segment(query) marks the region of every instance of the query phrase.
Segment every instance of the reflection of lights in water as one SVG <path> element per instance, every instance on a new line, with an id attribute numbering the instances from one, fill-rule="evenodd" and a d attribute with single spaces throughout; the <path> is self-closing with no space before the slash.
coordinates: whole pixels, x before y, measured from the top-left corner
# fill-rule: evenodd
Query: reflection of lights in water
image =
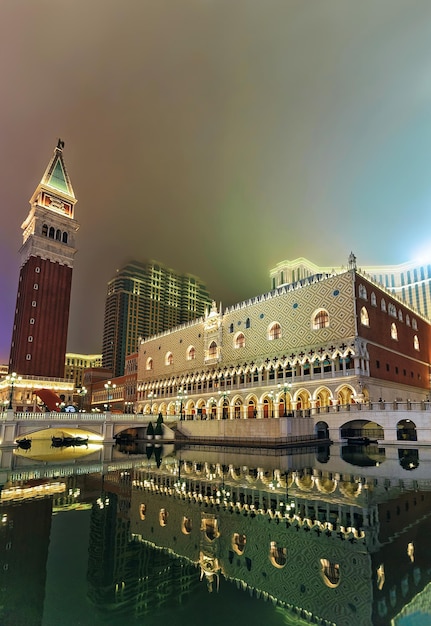
<path id="1" fill-rule="evenodd" d="M 48 495 L 63 493 L 66 489 L 65 483 L 55 482 L 57 483 L 47 483 L 39 485 L 26 487 L 14 487 L 2 490 L 0 498 L 1 502 L 13 500 L 22 500 L 31 498 L 44 497 Z M 4 523 L 3 518 L 2 521 Z"/>

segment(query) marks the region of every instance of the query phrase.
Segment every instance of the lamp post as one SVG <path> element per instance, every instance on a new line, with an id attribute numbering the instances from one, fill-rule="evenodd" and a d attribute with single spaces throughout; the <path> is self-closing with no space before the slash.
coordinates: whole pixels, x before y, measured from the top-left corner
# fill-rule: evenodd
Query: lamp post
<path id="1" fill-rule="evenodd" d="M 225 411 L 225 404 L 226 400 L 230 394 L 230 392 L 229 390 L 225 391 L 227 390 L 223 391 L 219 391 L 219 395 L 223 398 L 222 411 L 222 419 L 227 419 L 227 417 Z M 228 406 L 229 408 L 229 404 L 228 402 Z"/>
<path id="2" fill-rule="evenodd" d="M 79 401 L 79 409 L 81 413 L 83 411 L 84 399 L 87 394 L 87 390 L 85 386 L 83 386 L 79 388 L 78 387 L 77 392 L 79 395 L 80 400 Z"/>
<path id="3" fill-rule="evenodd" d="M 18 382 L 22 380 L 21 376 L 19 376 L 14 372 L 11 374 L 6 376 L 6 380 L 8 381 L 10 385 L 10 389 L 9 402 L 8 409 L 11 410 L 13 409 L 13 395 L 14 385 Z"/>
<path id="4" fill-rule="evenodd" d="M 182 388 L 184 387 L 180 387 L 178 391 L 177 397 L 177 401 L 179 404 L 179 416 L 181 421 L 183 418 L 182 413 L 183 403 L 186 401 L 187 397 L 187 392 Z"/>
<path id="5" fill-rule="evenodd" d="M 107 411 L 111 411 L 110 402 L 112 400 L 113 396 L 112 391 L 116 388 L 116 384 L 111 382 L 112 381 L 107 381 L 104 386 L 107 391 Z"/>
<path id="6" fill-rule="evenodd" d="M 150 415 L 154 414 L 153 413 L 153 400 L 154 402 L 157 396 L 157 392 L 153 391 L 150 391 L 147 396 L 148 399 L 150 403 Z"/>
<path id="7" fill-rule="evenodd" d="M 283 390 L 284 398 L 284 417 L 287 417 L 287 391 L 290 391 L 291 387 L 291 385 L 287 383 L 283 384 L 285 385 L 278 384 L 278 387 L 281 393 L 281 389 Z"/>
<path id="8" fill-rule="evenodd" d="M 268 394 L 270 401 L 270 406 L 271 412 L 270 417 L 273 418 L 274 416 L 274 391 L 271 390 Z"/>

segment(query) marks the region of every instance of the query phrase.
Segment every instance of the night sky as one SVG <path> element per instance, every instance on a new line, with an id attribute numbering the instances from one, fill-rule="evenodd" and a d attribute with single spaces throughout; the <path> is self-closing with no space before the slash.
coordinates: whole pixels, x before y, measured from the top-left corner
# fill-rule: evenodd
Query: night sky
<path id="1" fill-rule="evenodd" d="M 43 174 L 59 137 L 65 141 L 64 158 L 78 201 L 75 215 L 80 224 L 73 282 L 68 351 L 100 353 L 106 283 L 125 262 L 153 258 L 177 270 L 201 276 L 214 299 L 228 305 L 270 290 L 269 269 L 280 261 L 305 256 L 319 265 L 343 266 L 352 249 L 361 265 L 401 263 L 427 251 L 431 224 L 431 0 L 72 0 L 2 0 L 0 4 L 0 180 L 2 215 L 0 241 L 0 363 L 8 360 L 19 270 L 20 227 L 29 212 L 28 201 Z"/>

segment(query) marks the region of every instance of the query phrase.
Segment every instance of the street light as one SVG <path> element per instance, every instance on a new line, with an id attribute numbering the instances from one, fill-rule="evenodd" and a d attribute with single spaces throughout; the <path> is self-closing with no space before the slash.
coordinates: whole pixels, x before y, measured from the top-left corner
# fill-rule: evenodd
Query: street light
<path id="1" fill-rule="evenodd" d="M 280 391 L 283 390 L 284 396 L 284 417 L 287 417 L 287 391 L 290 391 L 291 387 L 291 384 L 285 383 L 284 385 L 278 384 L 278 387 Z"/>
<path id="2" fill-rule="evenodd" d="M 77 389 L 77 390 L 80 399 L 79 404 L 79 410 L 82 411 L 83 411 L 84 398 L 87 394 L 87 390 L 85 386 L 83 386 Z"/>
<path id="3" fill-rule="evenodd" d="M 219 391 L 219 395 L 223 397 L 222 412 L 222 419 L 227 419 L 225 412 L 225 404 L 226 400 L 230 394 L 230 391 L 228 390 L 226 391 Z M 229 401 L 227 406 L 229 407 Z"/>
<path id="4" fill-rule="evenodd" d="M 179 411 L 179 415 L 181 421 L 183 419 L 182 414 L 183 403 L 186 401 L 187 397 L 187 391 L 184 390 L 181 386 L 178 391 L 177 400 L 179 403 L 180 408 Z"/>
<path id="5" fill-rule="evenodd" d="M 10 385 L 10 389 L 9 402 L 8 409 L 11 410 L 13 409 L 13 393 L 14 385 L 18 382 L 22 380 L 21 376 L 19 376 L 14 372 L 11 374 L 6 376 L 6 380 L 8 381 Z"/>
<path id="6" fill-rule="evenodd" d="M 112 381 L 107 381 L 104 386 L 107 391 L 107 410 L 110 411 L 110 402 L 113 397 L 112 391 L 116 388 L 116 384 L 111 382 Z"/>
<path id="7" fill-rule="evenodd" d="M 274 416 L 274 391 L 271 390 L 268 394 L 270 401 L 271 414 L 271 418 L 275 417 Z"/>

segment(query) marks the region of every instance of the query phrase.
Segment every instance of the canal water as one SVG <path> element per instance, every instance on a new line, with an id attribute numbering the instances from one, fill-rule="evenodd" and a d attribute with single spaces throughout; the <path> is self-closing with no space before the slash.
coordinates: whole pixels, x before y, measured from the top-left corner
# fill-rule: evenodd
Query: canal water
<path id="1" fill-rule="evenodd" d="M 112 448 L 96 445 L 52 449 L 51 441 L 37 442 L 33 449 L 2 450 L 0 521 L 0 626 L 119 626 L 124 624 L 210 626 L 237 624 L 280 626 L 314 624 L 345 626 L 425 626 L 431 624 L 431 449 L 423 448 L 337 446 L 283 451 L 184 447 L 135 443 Z"/>

